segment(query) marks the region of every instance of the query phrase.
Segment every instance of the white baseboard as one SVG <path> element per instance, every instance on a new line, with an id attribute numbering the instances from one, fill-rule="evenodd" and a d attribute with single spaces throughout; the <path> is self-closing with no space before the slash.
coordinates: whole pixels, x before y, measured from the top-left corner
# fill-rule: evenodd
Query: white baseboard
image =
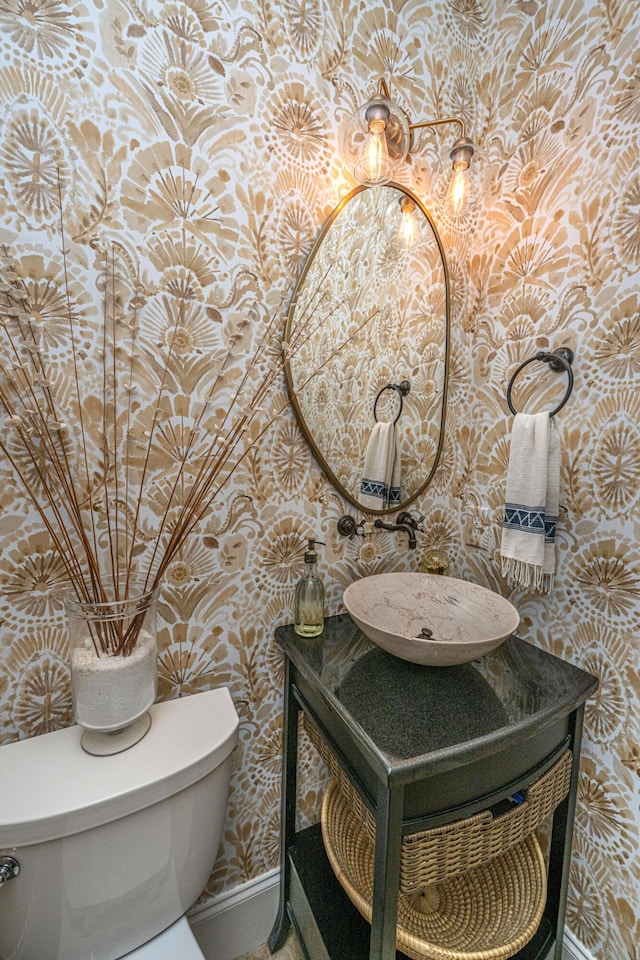
<path id="1" fill-rule="evenodd" d="M 189 913 L 189 919 L 195 937 L 207 960 L 233 960 L 253 950 L 267 941 L 277 913 L 279 892 L 279 869 L 274 869 L 223 894 L 206 904 L 192 909 Z"/>
<path id="2" fill-rule="evenodd" d="M 278 907 L 279 885 L 279 869 L 274 869 L 263 875 L 222 894 L 211 902 L 195 908 L 188 915 L 196 939 L 207 960 L 235 960 L 266 942 L 271 931 Z M 597 960 L 569 931 L 565 931 L 563 942 L 563 960 Z"/>
<path id="3" fill-rule="evenodd" d="M 596 958 L 575 938 L 571 932 L 565 930 L 563 941 L 563 960 L 596 960 Z"/>

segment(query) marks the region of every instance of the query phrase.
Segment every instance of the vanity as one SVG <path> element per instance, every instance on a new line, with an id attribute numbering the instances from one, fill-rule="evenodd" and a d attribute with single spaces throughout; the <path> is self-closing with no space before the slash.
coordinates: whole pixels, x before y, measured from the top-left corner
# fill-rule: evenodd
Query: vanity
<path id="1" fill-rule="evenodd" d="M 281 947 L 291 923 L 309 960 L 405 960 L 405 954 L 395 949 L 403 839 L 517 801 L 565 758 L 568 791 L 554 811 L 549 834 L 547 888 L 541 919 L 531 939 L 512 956 L 525 960 L 560 960 L 561 956 L 584 703 L 597 689 L 598 679 L 513 635 L 480 660 L 448 667 L 428 667 L 398 659 L 369 641 L 347 614 L 327 618 L 322 636 L 299 638 L 290 625 L 276 629 L 276 640 L 285 656 L 280 904 L 269 942 L 272 953 Z M 337 879 L 325 851 L 320 824 L 297 830 L 296 801 L 300 715 L 303 711 L 375 823 L 371 924 L 363 918 Z"/>

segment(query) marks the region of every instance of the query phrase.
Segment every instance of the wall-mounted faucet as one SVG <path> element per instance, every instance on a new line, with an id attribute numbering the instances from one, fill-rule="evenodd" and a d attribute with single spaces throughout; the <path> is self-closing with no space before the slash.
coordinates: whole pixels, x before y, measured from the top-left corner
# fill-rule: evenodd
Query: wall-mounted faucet
<path id="1" fill-rule="evenodd" d="M 378 529 L 383 529 L 389 531 L 404 531 L 408 534 L 409 540 L 409 549 L 415 549 L 417 544 L 416 533 L 414 526 L 408 523 L 387 523 L 379 518 L 374 521 L 374 527 Z"/>
<path id="2" fill-rule="evenodd" d="M 415 549 L 417 545 L 416 532 L 422 529 L 420 525 L 424 518 L 415 519 L 409 512 L 400 512 L 397 517 L 395 522 L 390 523 L 378 518 L 370 525 L 374 528 L 390 531 L 403 531 L 407 533 L 409 540 L 409 549 Z M 363 522 L 358 522 L 352 515 L 345 515 L 337 521 L 338 534 L 352 539 L 356 536 L 365 536 L 367 524 Z"/>

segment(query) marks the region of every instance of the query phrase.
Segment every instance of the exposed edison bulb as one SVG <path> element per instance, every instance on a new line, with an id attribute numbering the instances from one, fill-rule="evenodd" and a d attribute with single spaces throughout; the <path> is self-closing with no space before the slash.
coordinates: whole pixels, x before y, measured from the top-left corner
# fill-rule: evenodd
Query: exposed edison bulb
<path id="1" fill-rule="evenodd" d="M 371 99 L 356 109 L 346 123 L 343 136 L 343 156 L 346 164 L 350 167 L 356 180 L 363 185 L 381 185 L 393 179 L 395 171 L 406 158 L 411 140 L 411 133 L 407 117 L 401 109 L 390 100 L 386 83 L 381 79 L 376 95 Z"/>
<path id="2" fill-rule="evenodd" d="M 407 196 L 403 196 L 400 201 L 401 216 L 400 218 L 399 237 L 400 243 L 405 249 L 409 250 L 417 243 L 418 237 L 418 226 L 415 213 L 416 206 L 413 200 Z"/>
<path id="3" fill-rule="evenodd" d="M 469 173 L 469 165 L 463 162 L 454 163 L 454 170 L 447 193 L 446 203 L 452 215 L 459 216 L 464 213 L 469 203 L 470 192 Z"/>
<path id="4" fill-rule="evenodd" d="M 453 166 L 453 173 L 450 181 L 445 200 L 445 206 L 450 216 L 457 217 L 464 215 L 472 201 L 472 195 L 469 170 L 474 151 L 473 143 L 467 138 L 461 138 L 455 143 L 450 155 Z"/>
<path id="5" fill-rule="evenodd" d="M 359 182 L 370 184 L 380 184 L 388 181 L 391 174 L 391 166 L 386 139 L 386 122 L 382 119 L 373 119 L 369 125 L 369 130 L 363 156 L 354 169 L 354 174 Z"/>

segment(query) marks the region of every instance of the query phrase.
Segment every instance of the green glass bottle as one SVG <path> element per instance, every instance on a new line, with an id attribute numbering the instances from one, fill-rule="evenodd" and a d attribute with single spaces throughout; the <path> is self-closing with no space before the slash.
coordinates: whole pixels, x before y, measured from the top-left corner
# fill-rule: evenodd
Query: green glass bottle
<path id="1" fill-rule="evenodd" d="M 324 624 L 324 587 L 318 573 L 317 563 L 318 555 L 315 547 L 320 541 L 310 538 L 304 555 L 305 573 L 296 586 L 294 602 L 294 630 L 301 637 L 314 637 L 319 635 L 323 632 Z"/>

